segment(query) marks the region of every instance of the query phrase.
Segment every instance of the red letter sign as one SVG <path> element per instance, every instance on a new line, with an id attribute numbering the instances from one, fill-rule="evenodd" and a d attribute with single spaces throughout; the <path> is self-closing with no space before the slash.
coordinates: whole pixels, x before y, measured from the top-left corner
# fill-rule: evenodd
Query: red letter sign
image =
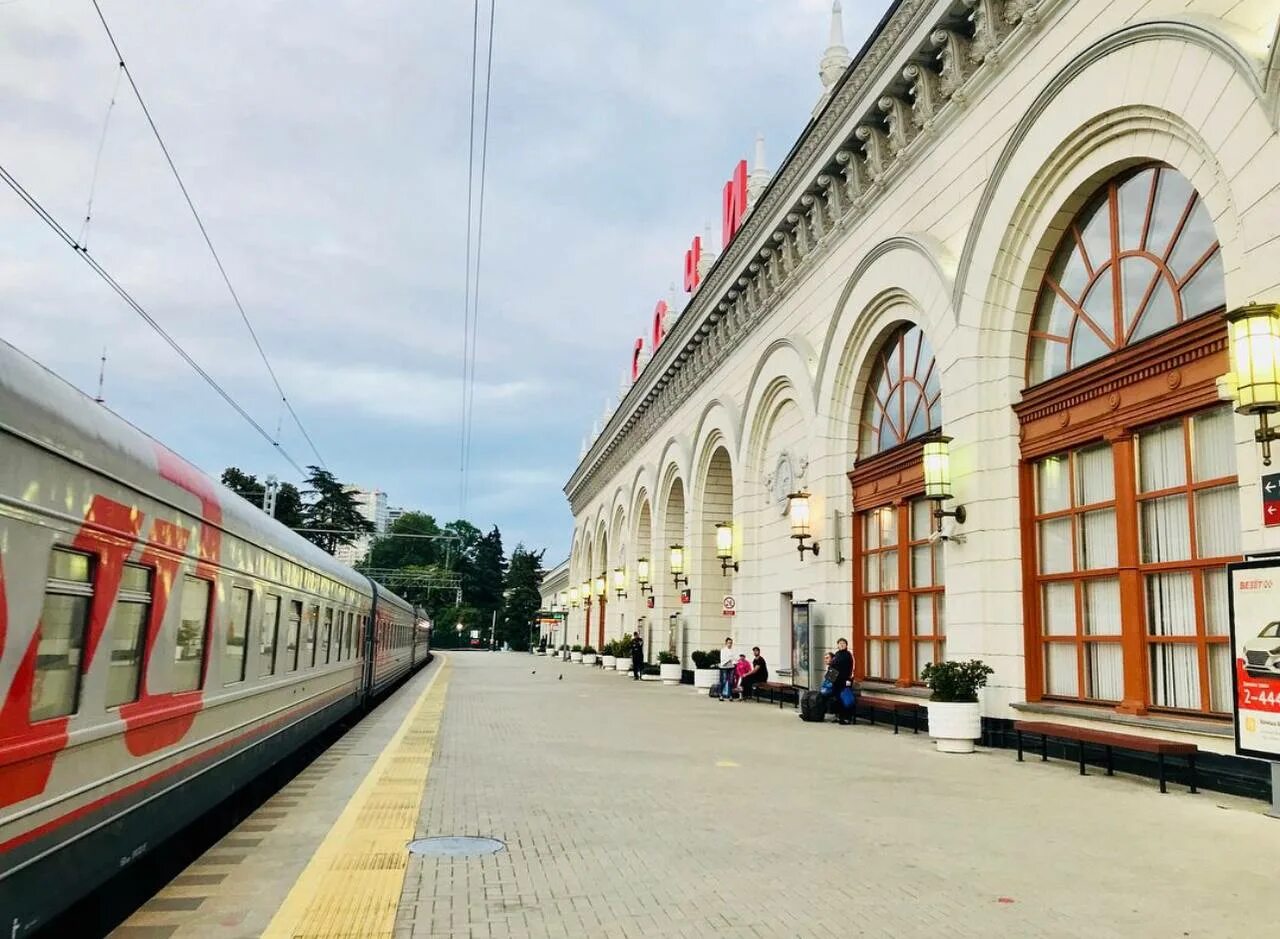
<path id="1" fill-rule="evenodd" d="M 691 293 L 698 288 L 700 280 L 698 269 L 701 256 L 701 241 L 700 236 L 694 236 L 690 250 L 685 253 L 684 282 L 684 292 Z"/>
<path id="2" fill-rule="evenodd" d="M 640 373 L 640 359 L 644 346 L 644 342 L 643 338 L 637 338 L 635 341 L 632 359 L 631 372 L 631 379 L 633 384 L 637 381 Z"/>
<path id="3" fill-rule="evenodd" d="M 731 180 L 724 185 L 722 206 L 722 250 L 726 249 L 740 227 L 747 205 L 747 160 L 741 160 L 736 166 Z"/>
<path id="4" fill-rule="evenodd" d="M 652 335 L 653 337 L 653 347 L 655 354 L 658 347 L 662 342 L 665 337 L 666 331 L 666 321 L 668 310 L 667 303 L 661 299 L 656 305 L 654 314 Z"/>

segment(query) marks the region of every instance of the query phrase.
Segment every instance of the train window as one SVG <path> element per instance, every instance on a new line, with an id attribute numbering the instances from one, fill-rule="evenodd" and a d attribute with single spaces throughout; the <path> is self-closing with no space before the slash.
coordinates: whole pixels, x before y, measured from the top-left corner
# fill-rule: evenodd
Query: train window
<path id="1" fill-rule="evenodd" d="M 290 672 L 294 671 L 298 668 L 299 660 L 299 639 L 303 604 L 299 601 L 290 601 L 286 653 L 286 670 Z"/>
<path id="2" fill-rule="evenodd" d="M 137 700 L 139 694 L 143 646 L 152 598 L 152 571 L 148 568 L 130 564 L 124 564 L 117 605 L 111 630 L 106 698 L 106 706 L 112 707 Z"/>
<path id="3" fill-rule="evenodd" d="M 316 663 L 318 624 L 319 626 L 319 607 L 315 605 L 310 605 L 307 611 L 306 634 L 306 645 L 304 651 L 304 661 L 309 667 L 313 667 Z"/>
<path id="4" fill-rule="evenodd" d="M 324 653 L 324 663 L 327 664 L 331 661 L 332 640 L 334 612 L 332 608 L 326 606 L 325 610 L 324 621 L 323 645 Z"/>
<path id="5" fill-rule="evenodd" d="M 88 616 L 93 594 L 94 564 L 91 556 L 55 548 L 52 553 L 42 615 L 39 622 L 35 671 L 29 716 L 32 722 L 72 714 L 77 708 L 80 677 L 80 665 Z"/>
<path id="6" fill-rule="evenodd" d="M 175 644 L 174 669 L 172 687 L 174 691 L 191 691 L 199 689 L 202 685 L 207 626 L 210 608 L 211 582 L 185 575 L 181 601 L 181 619 Z"/>
<path id="7" fill-rule="evenodd" d="M 239 587 L 232 587 L 231 594 L 230 614 L 224 658 L 224 686 L 244 681 L 246 669 L 248 637 L 252 602 L 251 590 Z"/>
<path id="8" fill-rule="evenodd" d="M 263 618 L 260 635 L 260 677 L 274 675 L 276 668 L 276 646 L 278 638 L 280 607 L 280 598 L 268 593 L 265 597 Z"/>

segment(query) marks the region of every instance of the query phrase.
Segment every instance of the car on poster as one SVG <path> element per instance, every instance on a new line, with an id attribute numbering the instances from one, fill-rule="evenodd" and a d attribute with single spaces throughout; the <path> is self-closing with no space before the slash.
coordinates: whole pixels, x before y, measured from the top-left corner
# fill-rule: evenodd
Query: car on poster
<path id="1" fill-rule="evenodd" d="M 1234 700 L 1233 705 L 1237 754 L 1280 762 L 1280 618 L 1280 558 L 1268 558 L 1230 565 L 1230 625 L 1233 656 Z"/>

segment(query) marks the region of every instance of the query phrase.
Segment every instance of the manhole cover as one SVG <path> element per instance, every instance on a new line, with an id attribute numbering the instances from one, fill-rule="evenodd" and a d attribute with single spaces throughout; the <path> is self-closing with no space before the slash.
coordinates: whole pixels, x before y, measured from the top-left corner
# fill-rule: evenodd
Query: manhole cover
<path id="1" fill-rule="evenodd" d="M 408 844 L 409 853 L 422 856 L 457 858 L 480 856 L 495 853 L 505 848 L 504 842 L 493 838 L 468 836 L 445 836 L 414 840 Z"/>

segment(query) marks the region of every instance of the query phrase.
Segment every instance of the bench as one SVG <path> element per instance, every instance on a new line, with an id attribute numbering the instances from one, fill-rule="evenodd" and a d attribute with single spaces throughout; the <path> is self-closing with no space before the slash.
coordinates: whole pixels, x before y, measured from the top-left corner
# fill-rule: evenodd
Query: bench
<path id="1" fill-rule="evenodd" d="M 751 687 L 758 702 L 762 693 L 770 694 L 772 700 L 777 700 L 780 709 L 785 701 L 792 700 L 797 707 L 799 706 L 800 690 L 793 685 L 770 681 L 757 682 Z"/>
<path id="2" fill-rule="evenodd" d="M 911 713 L 913 733 L 918 735 L 920 728 L 920 715 L 926 711 L 925 706 L 913 701 L 858 693 L 855 699 L 854 713 L 851 715 L 852 723 L 856 724 L 858 709 L 866 708 L 870 724 L 875 725 L 875 712 L 877 708 L 891 712 L 893 719 L 893 733 L 898 734 L 900 725 L 899 713 Z"/>
<path id="3" fill-rule="evenodd" d="M 1047 738 L 1076 741 L 1079 746 L 1078 757 L 1080 775 L 1086 775 L 1086 744 L 1101 746 L 1105 751 L 1107 775 L 1114 775 L 1112 755 L 1115 749 L 1154 754 L 1158 759 L 1158 779 L 1161 793 L 1167 792 L 1165 756 L 1179 756 L 1185 758 L 1187 764 L 1189 789 L 1191 793 L 1197 793 L 1196 757 L 1198 750 L 1196 745 L 1134 735 L 1117 733 L 1046 722 L 1015 721 L 1014 728 L 1017 738 L 1017 760 L 1023 761 L 1023 734 L 1039 735 L 1041 739 L 1041 761 L 1047 761 Z"/>

